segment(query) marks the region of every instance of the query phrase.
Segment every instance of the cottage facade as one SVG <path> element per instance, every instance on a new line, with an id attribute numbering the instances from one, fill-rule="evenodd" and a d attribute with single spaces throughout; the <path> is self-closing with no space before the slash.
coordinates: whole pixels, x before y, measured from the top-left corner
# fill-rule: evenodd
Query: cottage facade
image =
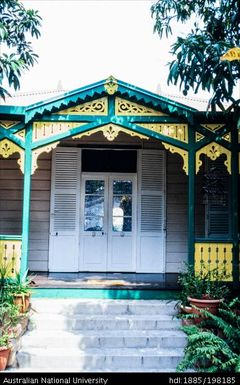
<path id="1" fill-rule="evenodd" d="M 11 264 L 13 273 L 20 268 L 23 274 L 27 269 L 33 271 L 68 272 L 87 271 L 153 273 L 175 273 L 182 269 L 184 260 L 194 264 L 197 271 L 203 266 L 220 269 L 225 275 L 225 280 L 239 284 L 239 214 L 238 199 L 239 189 L 240 137 L 234 117 L 220 113 L 205 113 L 110 77 L 105 80 L 26 107 L 0 106 L 0 214 L 0 257 Z"/>

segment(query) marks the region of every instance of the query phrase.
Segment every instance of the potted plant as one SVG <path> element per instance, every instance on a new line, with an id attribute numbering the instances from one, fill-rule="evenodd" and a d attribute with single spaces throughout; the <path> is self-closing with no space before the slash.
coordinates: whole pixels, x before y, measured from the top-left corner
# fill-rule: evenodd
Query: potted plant
<path id="1" fill-rule="evenodd" d="M 6 333 L 4 333 L 0 335 L 0 371 L 6 370 L 5 369 L 7 365 L 11 349 L 10 340 L 10 338 L 8 334 Z"/>
<path id="2" fill-rule="evenodd" d="M 20 274 L 21 273 L 17 273 L 15 278 L 11 283 L 11 289 L 10 287 L 11 294 L 13 298 L 13 303 L 18 306 L 20 313 L 23 314 L 27 312 L 29 310 L 30 306 L 30 298 L 31 294 L 30 283 L 29 279 L 27 277 L 27 272 L 22 278 Z"/>
<path id="3" fill-rule="evenodd" d="M 201 273 L 196 273 L 193 266 L 188 265 L 185 271 L 179 274 L 178 282 L 180 286 L 181 290 L 180 298 L 182 303 L 181 310 L 186 313 L 190 313 L 200 316 L 195 318 L 195 323 L 201 322 L 201 321 L 204 316 L 201 312 L 201 309 L 206 310 L 213 314 L 217 314 L 218 308 L 223 299 L 228 295 L 229 291 L 226 285 L 221 282 L 227 277 L 223 274 L 220 274 L 217 269 L 207 270 L 203 265 L 201 268 Z"/>

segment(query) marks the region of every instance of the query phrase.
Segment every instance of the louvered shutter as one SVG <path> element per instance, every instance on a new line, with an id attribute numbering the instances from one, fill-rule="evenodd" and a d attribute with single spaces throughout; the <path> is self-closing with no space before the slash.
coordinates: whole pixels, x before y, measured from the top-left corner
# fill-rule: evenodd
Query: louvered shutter
<path id="1" fill-rule="evenodd" d="M 207 219 L 208 237 L 228 237 L 229 235 L 230 214 L 229 205 L 229 177 L 224 164 L 223 159 L 219 156 L 214 162 L 209 160 L 207 162 L 207 171 L 212 167 L 217 167 L 219 169 L 223 176 L 224 194 L 225 196 L 222 202 L 212 199 L 208 201 L 207 208 Z"/>
<path id="2" fill-rule="evenodd" d="M 78 243 L 79 201 L 80 160 L 79 149 L 71 148 L 58 148 L 53 152 L 52 171 L 51 209 L 50 240 L 49 271 L 72 271 L 78 271 Z"/>
<path id="3" fill-rule="evenodd" d="M 139 224 L 139 239 L 138 243 L 139 247 L 139 255 L 138 272 L 164 272 L 165 238 L 164 226 L 165 220 L 165 152 L 158 150 L 141 150 L 139 156 Z"/>

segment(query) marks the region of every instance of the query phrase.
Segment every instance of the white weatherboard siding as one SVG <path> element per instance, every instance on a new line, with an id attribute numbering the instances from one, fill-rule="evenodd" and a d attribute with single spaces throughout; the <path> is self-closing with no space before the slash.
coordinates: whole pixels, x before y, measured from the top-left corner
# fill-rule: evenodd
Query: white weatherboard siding
<path id="1" fill-rule="evenodd" d="M 166 238 L 166 272 L 177 272 L 182 269 L 184 261 L 187 261 L 187 218 L 188 204 L 187 200 L 188 182 L 187 176 L 182 169 L 182 158 L 178 155 L 167 152 L 166 169 L 167 180 L 166 197 L 167 204 L 166 205 L 166 227 L 167 231 Z"/>
<path id="2" fill-rule="evenodd" d="M 177 272 L 182 266 L 183 261 L 187 259 L 187 177 L 182 170 L 182 159 L 180 156 L 166 152 L 166 268 L 166 272 Z M 51 176 L 51 163 L 52 153 L 48 154 L 44 153 L 39 157 L 38 164 L 39 166 L 32 178 L 31 204 L 30 240 L 29 263 L 29 269 L 39 271 L 47 271 L 48 267 L 50 220 L 50 198 Z M 18 157 L 13 155 L 10 159 L 0 159 L 0 234 L 21 234 L 22 198 L 23 179 L 17 163 Z M 146 142 L 145 146 L 148 148 L 155 148 L 159 147 L 158 143 L 154 142 Z"/>

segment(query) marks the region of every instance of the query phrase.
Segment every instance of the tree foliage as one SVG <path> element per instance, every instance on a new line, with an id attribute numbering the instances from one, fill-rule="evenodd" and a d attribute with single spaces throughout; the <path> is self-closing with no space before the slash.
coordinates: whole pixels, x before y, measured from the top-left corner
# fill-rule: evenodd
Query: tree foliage
<path id="1" fill-rule="evenodd" d="M 23 71 L 33 66 L 37 59 L 38 55 L 33 52 L 32 45 L 28 37 L 39 38 L 40 34 L 41 18 L 37 10 L 26 9 L 22 3 L 17 0 L 1 0 L 0 3 L 0 98 L 5 98 L 9 93 L 3 85 L 3 82 L 7 81 L 9 86 L 13 86 L 15 90 L 20 89 L 20 78 Z"/>
<path id="2" fill-rule="evenodd" d="M 220 58 L 229 48 L 240 46 L 240 0 L 197 0 L 193 1 L 185 0 L 158 0 L 151 8 L 152 16 L 154 19 L 154 31 L 158 33 L 161 39 L 165 34 L 167 38 L 173 31 L 173 27 L 176 22 L 188 25 L 192 25 L 191 30 L 184 36 L 178 36 L 171 48 L 171 52 L 175 58 L 169 65 L 169 73 L 168 82 L 179 85 L 185 96 L 191 87 L 196 94 L 200 88 L 205 91 L 210 91 L 214 93 L 208 104 L 214 111 L 217 105 L 222 110 L 224 110 L 224 102 L 231 103 L 231 109 L 239 105 L 239 100 L 234 99 L 233 92 L 239 81 L 240 77 L 240 61 L 221 61 Z"/>

